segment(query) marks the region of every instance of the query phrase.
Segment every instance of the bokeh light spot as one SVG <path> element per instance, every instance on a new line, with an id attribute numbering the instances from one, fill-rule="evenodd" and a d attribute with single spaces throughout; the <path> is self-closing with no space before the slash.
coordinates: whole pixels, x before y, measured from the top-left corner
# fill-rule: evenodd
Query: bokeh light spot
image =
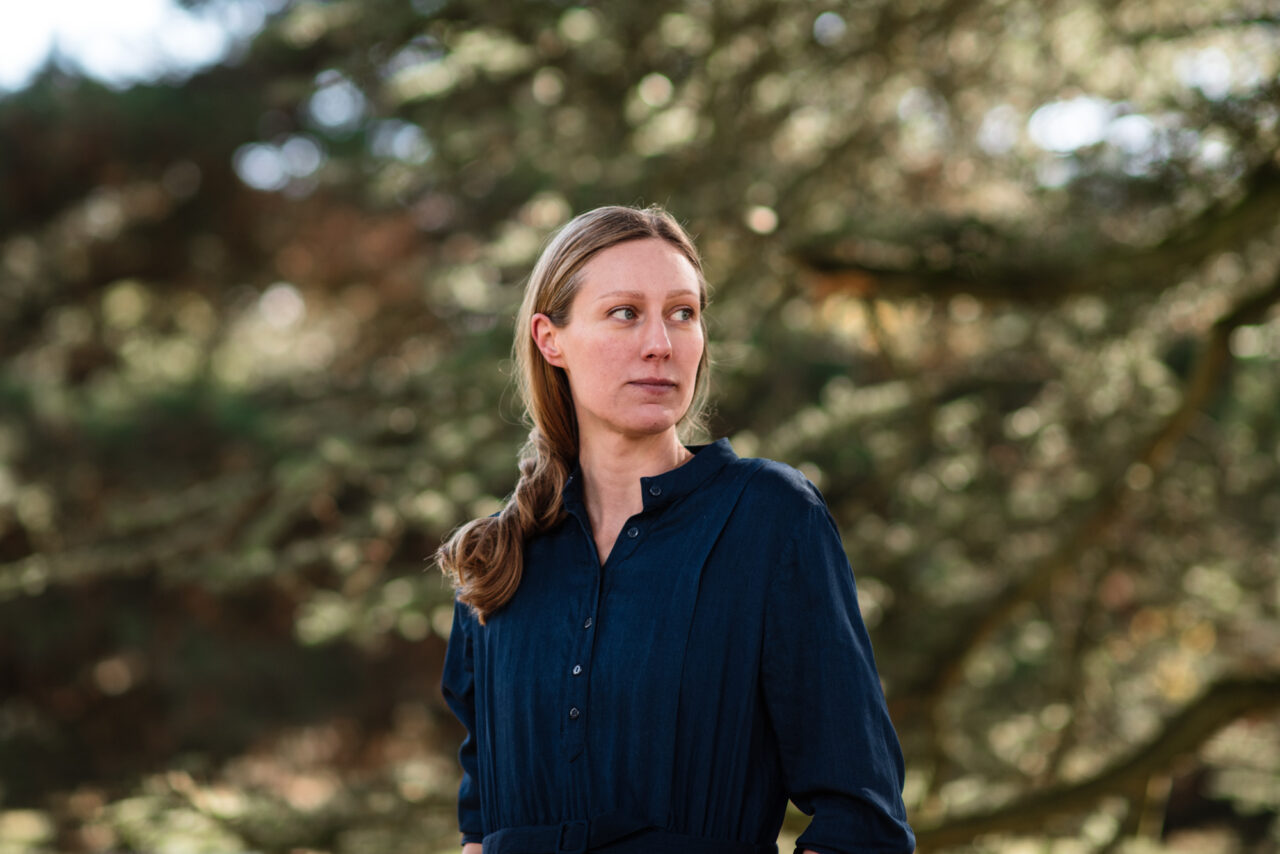
<path id="1" fill-rule="evenodd" d="M 826 46 L 830 46 L 836 43 L 843 37 L 847 30 L 847 25 L 843 17 L 832 11 L 826 11 L 817 16 L 813 25 L 813 36 L 818 43 Z"/>
<path id="2" fill-rule="evenodd" d="M 268 324 L 278 329 L 286 329 L 299 323 L 305 315 L 305 302 L 295 286 L 286 282 L 277 282 L 269 287 L 263 294 L 258 303 L 259 311 Z"/>
<path id="3" fill-rule="evenodd" d="M 1028 123 L 1028 130 L 1032 140 L 1043 149 L 1056 152 L 1068 152 L 1100 142 L 1106 133 L 1113 105 L 1105 99 L 1084 96 L 1065 101 L 1060 101 L 1044 104 L 1033 113 Z"/>
<path id="4" fill-rule="evenodd" d="M 773 233 L 777 229 L 779 222 L 778 214 L 770 207 L 760 205 L 749 208 L 745 216 L 745 223 L 753 232 L 763 235 Z"/>
<path id="5" fill-rule="evenodd" d="M 309 116 L 317 125 L 334 132 L 348 132 L 356 127 L 366 112 L 367 100 L 357 86 L 343 75 L 333 71 L 326 71 L 317 76 L 318 88 L 309 100 L 307 110 Z"/>
<path id="6" fill-rule="evenodd" d="M 646 75 L 638 84 L 638 94 L 642 101 L 649 106 L 655 108 L 664 106 L 671 100 L 673 93 L 673 87 L 670 80 L 665 76 L 657 72 Z"/>
<path id="7" fill-rule="evenodd" d="M 279 149 L 274 146 L 260 143 L 251 143 L 238 148 L 233 158 L 233 166 L 237 175 L 245 184 L 254 189 L 266 191 L 281 190 L 289 182 L 289 176 L 285 161 Z"/>

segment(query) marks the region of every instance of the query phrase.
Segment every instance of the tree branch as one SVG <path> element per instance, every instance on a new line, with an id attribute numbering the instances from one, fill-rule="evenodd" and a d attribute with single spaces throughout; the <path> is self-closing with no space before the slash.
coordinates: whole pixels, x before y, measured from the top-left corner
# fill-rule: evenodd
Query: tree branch
<path id="1" fill-rule="evenodd" d="M 1125 470 L 1115 476 L 1098 504 L 1054 554 L 1036 566 L 1023 578 L 1010 584 L 966 631 L 960 640 L 948 646 L 952 653 L 936 672 L 930 694 L 933 705 L 959 681 L 970 656 L 1004 625 L 1019 606 L 1044 594 L 1056 576 L 1075 567 L 1084 550 L 1098 541 L 1120 514 L 1123 501 L 1131 490 L 1126 475 L 1136 465 L 1145 465 L 1155 475 L 1167 464 L 1176 445 L 1188 432 L 1196 416 L 1209 401 L 1230 358 L 1229 337 L 1240 326 L 1260 321 L 1271 307 L 1280 301 L 1280 277 L 1279 273 L 1267 288 L 1237 304 L 1214 323 L 1179 405 Z"/>
<path id="2" fill-rule="evenodd" d="M 1166 769 L 1177 758 L 1195 750 L 1224 726 L 1248 714 L 1265 711 L 1280 705 L 1280 673 L 1271 673 L 1264 676 L 1228 678 L 1219 681 L 1169 720 L 1162 730 L 1141 747 L 1086 780 L 1041 791 L 1012 803 L 986 812 L 957 817 L 917 830 L 918 852 L 966 843 L 984 834 L 1042 831 L 1047 819 L 1083 812 L 1105 795 L 1141 785 L 1145 779 Z"/>
<path id="3" fill-rule="evenodd" d="M 1135 45 L 1147 41 L 1171 41 L 1177 39 L 1203 36 L 1208 30 L 1226 30 L 1243 29 L 1252 27 L 1267 28 L 1280 27 L 1280 16 L 1272 15 L 1228 17 L 1207 22 L 1198 22 L 1193 25 L 1182 25 L 1169 27 L 1134 30 L 1120 34 L 1121 39 Z"/>
<path id="4" fill-rule="evenodd" d="M 1280 218 L 1280 168 L 1269 158 L 1247 178 L 1245 196 L 1232 204 L 1211 207 L 1153 247 L 1140 249 L 1114 246 L 1097 251 L 1065 251 L 1060 247 L 1033 247 L 979 258 L 958 249 L 952 253 L 957 260 L 943 266 L 929 265 L 922 258 L 904 267 L 857 258 L 858 248 L 841 248 L 839 240 L 793 250 L 796 261 L 816 278 L 819 291 L 846 291 L 866 295 L 947 295 L 966 293 L 985 298 L 1032 302 L 1051 301 L 1070 294 L 1132 290 L 1161 291 L 1176 282 L 1180 271 L 1222 251 L 1235 248 L 1271 232 Z M 970 230 L 990 232 L 990 228 L 978 223 L 946 225 L 942 230 L 958 235 Z M 933 242 L 946 245 L 959 239 L 944 236 Z"/>

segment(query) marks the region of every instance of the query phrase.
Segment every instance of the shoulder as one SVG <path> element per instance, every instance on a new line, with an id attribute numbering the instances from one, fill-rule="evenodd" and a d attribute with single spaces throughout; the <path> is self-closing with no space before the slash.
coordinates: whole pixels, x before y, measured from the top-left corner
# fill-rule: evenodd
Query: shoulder
<path id="1" fill-rule="evenodd" d="M 755 468 L 745 489 L 745 493 L 770 501 L 779 502 L 781 508 L 803 510 L 826 507 L 825 501 L 816 486 L 799 470 L 785 463 L 763 458 L 743 458 L 737 464 L 746 464 Z"/>
<path id="2" fill-rule="evenodd" d="M 788 464 L 765 458 L 743 458 L 735 461 L 734 465 L 752 468 L 739 500 L 739 508 L 758 519 L 771 519 L 774 523 L 790 527 L 794 523 L 804 522 L 808 524 L 826 517 L 828 513 L 826 502 L 818 488 L 801 472 Z"/>
<path id="3" fill-rule="evenodd" d="M 464 637 L 471 636 L 479 625 L 478 617 L 474 609 L 459 598 L 459 591 L 455 591 L 453 609 L 453 624 L 450 634 L 451 639 L 456 631 Z"/>
<path id="4" fill-rule="evenodd" d="M 802 472 L 787 464 L 767 459 L 740 461 L 756 465 L 734 512 L 738 523 L 734 530 L 747 546 L 748 553 L 770 556 L 766 562 L 770 584 L 793 583 L 802 578 L 806 584 L 825 585 L 833 573 L 843 576 L 848 573 L 849 565 L 838 527 L 820 490 Z"/>

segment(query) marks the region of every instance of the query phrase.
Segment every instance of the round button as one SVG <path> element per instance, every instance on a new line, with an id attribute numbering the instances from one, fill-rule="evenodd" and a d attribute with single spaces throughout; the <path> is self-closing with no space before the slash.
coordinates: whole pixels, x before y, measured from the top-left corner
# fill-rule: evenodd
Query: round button
<path id="1" fill-rule="evenodd" d="M 581 665 L 575 665 L 572 669 L 572 674 L 576 676 L 581 674 L 582 670 Z"/>
<path id="2" fill-rule="evenodd" d="M 584 620 L 583 627 L 585 629 L 589 629 L 593 625 L 593 621 L 591 617 L 589 617 Z"/>
<path id="3" fill-rule="evenodd" d="M 580 716 L 580 712 L 576 707 L 572 707 L 569 711 L 569 715 L 570 719 L 576 719 Z"/>
<path id="4" fill-rule="evenodd" d="M 650 495 L 657 497 L 657 496 L 661 495 L 662 490 L 661 487 L 654 485 L 655 486 L 650 486 L 649 491 Z"/>
<path id="5" fill-rule="evenodd" d="M 637 537 L 639 533 L 639 528 L 632 526 L 634 527 L 629 528 L 627 532 L 628 537 L 633 538 Z"/>

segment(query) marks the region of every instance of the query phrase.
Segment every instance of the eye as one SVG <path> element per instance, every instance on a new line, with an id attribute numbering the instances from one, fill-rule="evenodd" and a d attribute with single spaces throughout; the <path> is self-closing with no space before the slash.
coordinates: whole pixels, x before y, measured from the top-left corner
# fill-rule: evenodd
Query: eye
<path id="1" fill-rule="evenodd" d="M 678 321 L 685 322 L 694 320 L 696 316 L 695 310 L 687 306 L 676 309 L 673 313 L 673 315 Z"/>
<path id="2" fill-rule="evenodd" d="M 634 320 L 637 316 L 636 310 L 629 306 L 620 306 L 609 311 L 607 315 L 622 320 Z"/>

